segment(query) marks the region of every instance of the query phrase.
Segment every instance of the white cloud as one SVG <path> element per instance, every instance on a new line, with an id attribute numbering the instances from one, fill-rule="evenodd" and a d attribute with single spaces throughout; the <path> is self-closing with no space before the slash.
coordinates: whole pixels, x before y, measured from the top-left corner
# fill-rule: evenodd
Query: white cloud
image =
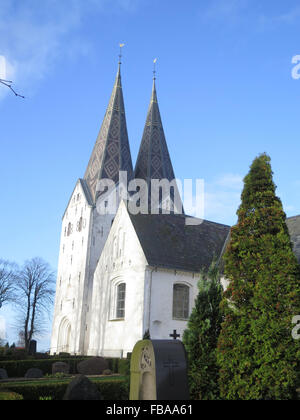
<path id="1" fill-rule="evenodd" d="M 43 78 L 55 64 L 58 58 L 64 56 L 73 56 L 85 54 L 90 51 L 88 42 L 76 33 L 83 22 L 83 18 L 90 14 L 103 13 L 130 13 L 135 11 L 137 6 L 137 0 L 114 0 L 113 4 L 108 0 L 24 0 L 20 1 L 6 0 L 1 0 L 0 15 L 0 55 L 5 57 L 7 77 L 14 80 L 18 87 L 34 87 L 37 81 Z"/>
<path id="2" fill-rule="evenodd" d="M 192 203 L 184 200 L 184 208 L 187 215 L 196 216 L 195 211 L 194 213 L 196 203 L 203 205 L 205 209 L 201 208 L 201 216 L 197 213 L 197 217 L 216 222 L 232 225 L 236 223 L 237 219 L 236 213 L 240 203 L 240 199 L 243 186 L 243 177 L 238 174 L 226 173 L 220 175 L 210 182 L 204 181 L 204 193 L 202 197 L 199 197 L 197 202 L 195 193 L 193 194 Z M 201 194 L 203 190 L 199 190 Z"/>
<path id="3" fill-rule="evenodd" d="M 205 183 L 205 218 L 209 220 L 231 225 L 235 224 L 237 219 L 236 213 L 240 203 L 240 199 L 243 186 L 243 177 L 238 174 L 227 173 L 219 176 L 216 179 L 209 183 Z"/>
<path id="4" fill-rule="evenodd" d="M 243 178 L 241 175 L 237 174 L 224 174 L 218 178 L 215 182 L 216 185 L 222 187 L 233 190 L 241 190 L 243 186 Z"/>
<path id="5" fill-rule="evenodd" d="M 205 3 L 205 7 L 201 9 L 200 17 L 204 22 L 220 24 L 220 20 L 224 25 L 233 25 L 238 24 L 247 25 L 259 30 L 272 29 L 276 25 L 288 25 L 297 24 L 300 16 L 300 5 L 290 8 L 285 4 L 285 11 L 274 13 L 275 8 L 266 7 L 263 2 L 244 0 L 212 0 Z"/>
<path id="6" fill-rule="evenodd" d="M 241 16 L 241 14 L 248 4 L 248 0 L 212 0 L 214 1 L 207 2 L 208 6 L 203 10 L 202 9 L 201 14 L 202 18 L 206 21 L 213 21 L 222 19 L 222 20 L 226 19 L 227 23 L 234 21 L 236 18 Z"/>
<path id="7" fill-rule="evenodd" d="M 296 7 L 285 12 L 280 14 L 274 15 L 261 15 L 260 18 L 260 23 L 263 25 L 285 24 L 291 24 L 296 23 L 300 16 L 300 7 L 296 5 Z"/>

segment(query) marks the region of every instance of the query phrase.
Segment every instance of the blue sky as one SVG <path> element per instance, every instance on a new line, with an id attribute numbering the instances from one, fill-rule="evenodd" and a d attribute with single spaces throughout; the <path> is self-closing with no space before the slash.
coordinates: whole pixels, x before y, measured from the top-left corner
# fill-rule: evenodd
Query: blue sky
<path id="1" fill-rule="evenodd" d="M 180 179 L 188 178 L 205 180 L 205 218 L 234 225 L 243 180 L 252 161 L 259 153 L 266 152 L 271 156 L 275 183 L 288 217 L 300 213 L 299 133 L 300 79 L 292 78 L 292 58 L 300 53 L 300 6 L 297 0 L 280 1 L 238 0 L 182 1 L 174 0 L 1 0 L 0 17 L 0 56 L 5 57 L 6 77 L 13 80 L 15 89 L 26 96 L 25 100 L 15 97 L 8 89 L 0 85 L 1 166 L 0 173 L 2 200 L 0 211 L 0 257 L 19 263 L 36 256 L 43 257 L 56 270 L 62 216 L 77 179 L 83 175 L 106 109 L 117 69 L 119 43 L 124 41 L 122 79 L 129 137 L 134 164 L 138 153 L 151 92 L 153 59 L 157 57 L 157 93 L 166 136 L 176 176 Z M 10 340 L 14 337 L 10 327 L 12 320 L 10 308 L 0 310 L 0 317 L 5 317 Z M 47 346 L 47 336 L 42 343 Z"/>

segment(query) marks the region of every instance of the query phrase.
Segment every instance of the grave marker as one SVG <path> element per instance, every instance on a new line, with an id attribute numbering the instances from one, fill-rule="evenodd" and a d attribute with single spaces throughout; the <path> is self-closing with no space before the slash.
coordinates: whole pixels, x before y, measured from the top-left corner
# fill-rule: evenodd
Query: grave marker
<path id="1" fill-rule="evenodd" d="M 131 359 L 131 363 L 130 400 L 188 400 L 189 396 L 187 374 L 187 362 L 185 349 L 181 341 L 175 339 L 173 340 L 140 340 L 134 347 Z"/>

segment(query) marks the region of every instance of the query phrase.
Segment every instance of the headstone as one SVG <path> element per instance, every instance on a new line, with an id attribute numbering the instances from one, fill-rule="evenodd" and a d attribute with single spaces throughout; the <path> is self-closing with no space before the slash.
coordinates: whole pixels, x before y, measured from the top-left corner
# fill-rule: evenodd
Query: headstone
<path id="1" fill-rule="evenodd" d="M 103 371 L 109 368 L 108 363 L 103 357 L 93 357 L 78 363 L 77 368 L 77 370 L 79 374 L 88 375 L 97 375 L 102 374 Z"/>
<path id="2" fill-rule="evenodd" d="M 131 359 L 131 366 L 130 370 L 131 374 L 130 385 L 130 400 L 189 400 L 189 395 L 187 373 L 187 361 L 185 349 L 183 343 L 177 340 L 140 340 L 134 347 Z"/>
<path id="3" fill-rule="evenodd" d="M 43 377 L 43 373 L 40 369 L 36 368 L 31 368 L 29 369 L 28 369 L 25 375 L 25 378 L 29 379 L 30 378 L 41 378 Z"/>
<path id="4" fill-rule="evenodd" d="M 91 382 L 86 376 L 82 375 L 77 375 L 69 384 L 65 393 L 63 400 L 102 400 L 101 395 L 96 386 L 96 385 Z"/>
<path id="5" fill-rule="evenodd" d="M 35 355 L 37 350 L 37 341 L 35 340 L 31 340 L 29 344 L 29 354 L 31 355 Z"/>
<path id="6" fill-rule="evenodd" d="M 0 368 L 0 380 L 3 380 L 8 379 L 8 375 L 6 369 Z"/>
<path id="7" fill-rule="evenodd" d="M 60 373 L 69 374 L 70 370 L 70 365 L 64 362 L 56 362 L 52 364 L 52 374 Z"/>

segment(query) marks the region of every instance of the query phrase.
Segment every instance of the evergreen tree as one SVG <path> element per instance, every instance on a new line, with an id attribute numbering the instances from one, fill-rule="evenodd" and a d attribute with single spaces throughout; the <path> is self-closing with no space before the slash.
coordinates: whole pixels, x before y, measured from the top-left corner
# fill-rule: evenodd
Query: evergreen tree
<path id="1" fill-rule="evenodd" d="M 219 339 L 217 356 L 220 369 L 220 385 L 221 397 L 229 399 L 293 399 L 296 386 L 296 366 L 300 356 L 300 347 L 298 342 L 292 338 L 292 318 L 300 313 L 300 279 L 299 266 L 293 251 L 286 223 L 286 218 L 280 199 L 276 196 L 269 156 L 263 154 L 254 160 L 249 173 L 244 180 L 244 187 L 241 198 L 241 204 L 237 212 L 239 222 L 231 230 L 231 239 L 224 255 L 225 275 L 230 282 L 221 305 L 225 318 Z"/>
<path id="2" fill-rule="evenodd" d="M 183 342 L 187 352 L 189 371 L 188 370 L 190 392 L 191 398 L 197 400 L 210 400 L 219 398 L 218 374 L 219 375 L 216 359 L 216 348 L 222 320 L 220 313 L 219 307 L 222 296 L 222 287 L 220 283 L 220 277 L 216 262 L 215 260 L 207 271 L 202 271 L 200 275 L 200 279 L 198 283 L 199 292 L 186 329 L 183 336 Z"/>

